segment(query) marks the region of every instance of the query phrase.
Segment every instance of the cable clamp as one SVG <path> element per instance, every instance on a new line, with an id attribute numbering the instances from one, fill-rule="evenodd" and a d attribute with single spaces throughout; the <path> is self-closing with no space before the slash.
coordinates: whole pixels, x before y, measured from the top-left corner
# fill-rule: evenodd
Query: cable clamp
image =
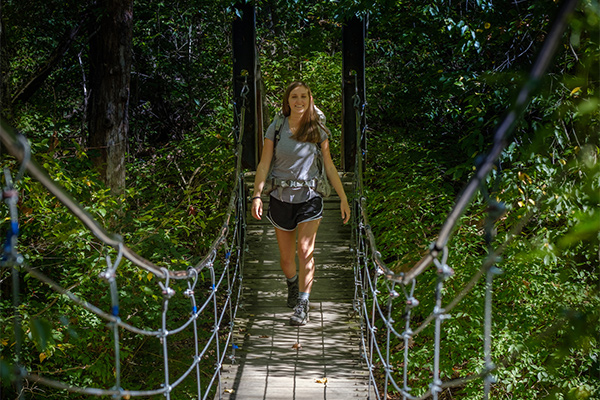
<path id="1" fill-rule="evenodd" d="M 12 188 L 5 188 L 2 192 L 2 199 L 5 200 L 12 200 L 16 203 L 18 200 L 18 192 L 16 189 Z"/>
<path id="2" fill-rule="evenodd" d="M 413 308 L 419 305 L 421 303 L 417 299 L 413 297 L 409 297 L 406 301 L 406 305 L 410 308 Z"/>
<path id="3" fill-rule="evenodd" d="M 113 386 L 111 389 L 116 391 L 119 393 L 117 394 L 113 394 L 112 397 L 114 399 L 120 399 L 124 397 L 127 398 L 129 398 L 130 397 L 124 394 L 124 389 L 120 387 Z"/>
<path id="4" fill-rule="evenodd" d="M 158 283 L 159 286 L 162 290 L 163 297 L 170 299 L 174 294 L 175 296 L 175 290 L 167 286 L 161 282 Z"/>
<path id="5" fill-rule="evenodd" d="M 441 321 L 452 318 L 450 314 L 445 314 L 445 309 L 437 306 L 435 306 L 433 312 L 433 313 L 435 316 L 435 318 L 440 319 Z"/>
<path id="6" fill-rule="evenodd" d="M 443 259 L 441 262 L 436 258 L 433 259 L 435 266 L 436 264 L 438 274 L 439 274 L 442 279 L 446 279 L 451 276 L 454 275 L 454 270 L 448 266 L 446 262 L 447 256 L 446 248 L 444 248 L 444 254 Z"/>
<path id="7" fill-rule="evenodd" d="M 163 288 L 162 294 L 169 299 L 176 294 L 175 290 L 169 287 L 165 287 L 167 288 Z"/>
<path id="8" fill-rule="evenodd" d="M 442 382 L 439 378 L 435 378 L 437 379 L 434 379 L 433 383 L 429 385 L 431 390 L 432 394 L 436 393 L 440 393 L 442 391 L 442 387 L 441 386 Z"/>
<path id="9" fill-rule="evenodd" d="M 446 264 L 443 264 L 438 270 L 438 274 L 443 275 L 441 276 L 445 279 L 454 275 L 454 270 Z"/>
<path id="10" fill-rule="evenodd" d="M 165 330 L 160 329 L 158 332 L 159 333 L 157 336 L 159 339 L 161 345 L 165 344 L 164 343 L 165 338 L 168 337 L 169 333 L 169 331 L 165 329 Z"/>
<path id="11" fill-rule="evenodd" d="M 490 373 L 496 369 L 496 365 L 492 362 L 486 362 L 482 371 L 482 374 L 485 374 L 485 380 L 491 383 L 496 383 L 497 380 L 496 377 Z"/>
<path id="12" fill-rule="evenodd" d="M 114 271 L 110 269 L 108 269 L 99 273 L 99 278 L 107 282 L 110 282 L 115 279 L 116 275 Z"/>
<path id="13" fill-rule="evenodd" d="M 501 269 L 494 266 L 493 266 L 487 271 L 493 275 L 500 275 L 504 273 L 505 272 Z"/>

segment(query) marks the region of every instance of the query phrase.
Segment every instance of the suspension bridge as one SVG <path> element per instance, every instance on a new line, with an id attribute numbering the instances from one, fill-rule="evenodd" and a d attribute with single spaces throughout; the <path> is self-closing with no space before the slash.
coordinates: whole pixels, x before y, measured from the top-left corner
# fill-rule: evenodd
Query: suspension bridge
<path id="1" fill-rule="evenodd" d="M 265 222 L 252 221 L 249 217 L 247 195 L 252 177 L 243 167 L 246 120 L 251 91 L 247 77 L 239 81 L 235 123 L 237 164 L 228 206 L 220 233 L 207 254 L 199 263 L 184 270 L 170 270 L 156 265 L 130 249 L 119 236 L 111 234 L 95 220 L 63 189 L 56 184 L 30 153 L 27 140 L 2 123 L 0 135 L 3 145 L 21 164 L 15 177 L 6 169 L 3 196 L 9 212 L 10 220 L 2 265 L 12 270 L 13 280 L 15 346 L 14 385 L 18 394 L 25 381 L 88 396 L 108 396 L 119 399 L 163 397 L 177 399 L 178 386 L 188 378 L 195 382 L 197 399 L 386 399 L 394 392 L 404 399 L 440 398 L 446 389 L 474 381 L 481 382 L 482 397 L 488 399 L 498 365 L 491 360 L 493 278 L 501 271 L 495 265 L 504 247 L 492 249 L 478 272 L 455 298 L 443 299 L 444 283 L 454 272 L 450 265 L 448 240 L 459 218 L 500 156 L 519 116 L 527 106 L 535 87 L 531 83 L 523 87 L 513 107 L 498 126 L 490 152 L 484 157 L 447 218 L 429 252 L 406 273 L 395 274 L 382 261 L 367 215 L 363 176 L 365 132 L 365 99 L 357 74 L 348 86 L 353 110 L 344 116 L 354 127 L 354 171 L 341 174 L 353 201 L 353 219 L 350 227 L 339 223 L 336 200 L 326 201 L 326 215 L 317 238 L 317 275 L 311 302 L 311 322 L 305 327 L 286 326 L 289 311 L 283 302 L 285 285 L 280 276 L 274 230 Z M 42 282 L 80 307 L 106 321 L 114 350 L 114 380 L 103 387 L 80 387 L 30 372 L 21 354 L 23 340 L 19 312 L 19 275 L 26 273 Z M 18 248 L 19 218 L 17 204 L 19 183 L 25 172 L 38 181 L 81 221 L 99 240 L 114 249 L 113 258 L 106 256 L 106 267 L 100 276 L 111 299 L 110 309 L 103 309 L 77 296 L 25 262 Z M 443 322 L 483 276 L 486 280 L 481 349 L 482 370 L 476 374 L 443 381 L 440 366 Z M 161 325 L 150 328 L 132 325 L 121 318 L 118 273 L 123 259 L 154 275 L 162 297 Z M 121 386 L 121 335 L 124 331 L 159 341 L 162 351 L 164 381 L 160 386 L 136 390 Z M 408 385 L 412 369 L 410 352 L 418 343 L 418 335 L 430 324 L 434 324 L 433 359 L 428 389 L 415 394 Z M 530 82 L 538 82 L 546 70 L 576 1 L 568 1 L 551 30 L 530 75 Z M 421 303 L 414 295 L 417 277 L 433 265 L 437 273 L 433 308 L 423 321 L 412 321 L 411 312 Z M 195 340 L 189 351 L 193 355 L 183 372 L 174 374 L 171 343 L 182 331 L 191 331 Z M 168 317 L 171 302 L 183 300 L 189 303 L 187 315 L 173 323 Z M 502 205 L 490 200 L 486 235 L 492 237 L 493 223 L 502 213 Z M 201 296 L 197 288 L 200 273 L 210 276 L 210 294 Z M 404 354 L 401 371 L 390 363 L 390 353 L 401 350 Z M 210 334 L 200 337 L 200 317 L 213 321 Z M 211 357 L 214 367 L 209 371 L 201 370 L 201 360 Z M 394 322 L 391 311 L 396 307 L 403 309 L 403 320 Z M 392 337 L 403 342 L 402 350 L 389 348 Z M 527 221 L 524 217 L 522 223 L 506 236 L 511 240 Z M 186 290 L 174 291 L 175 282 L 185 282 Z"/>

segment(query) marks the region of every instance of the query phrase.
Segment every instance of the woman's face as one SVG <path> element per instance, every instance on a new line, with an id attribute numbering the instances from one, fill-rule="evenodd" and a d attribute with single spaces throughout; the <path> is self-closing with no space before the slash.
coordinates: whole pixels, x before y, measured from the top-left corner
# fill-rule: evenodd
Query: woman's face
<path id="1" fill-rule="evenodd" d="M 308 108 L 310 102 L 310 98 L 307 87 L 302 86 L 298 86 L 290 92 L 288 100 L 290 108 L 290 115 L 292 116 L 301 117 Z"/>

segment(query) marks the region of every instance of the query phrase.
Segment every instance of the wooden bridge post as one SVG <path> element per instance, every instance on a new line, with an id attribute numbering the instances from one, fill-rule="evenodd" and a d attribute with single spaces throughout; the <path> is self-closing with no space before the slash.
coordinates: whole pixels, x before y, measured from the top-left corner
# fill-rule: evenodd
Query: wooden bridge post
<path id="1" fill-rule="evenodd" d="M 357 89 L 362 104 L 366 103 L 365 96 L 365 50 L 366 18 L 353 17 L 344 24 L 342 28 L 342 48 L 343 64 L 342 95 L 343 99 L 342 118 L 342 167 L 345 172 L 352 172 L 354 169 L 357 151 L 362 151 L 366 146 L 364 134 L 361 140 L 357 139 L 356 130 L 356 116 L 354 106 L 354 96 Z M 361 118 L 360 127 L 362 132 L 365 126 L 364 118 Z M 362 140 L 362 142 L 357 149 L 357 141 Z"/>
<path id="2" fill-rule="evenodd" d="M 257 118 L 256 84 L 257 74 L 256 40 L 256 20 L 254 4 L 240 2 L 235 5 L 238 14 L 233 21 L 233 67 L 234 89 L 234 104 L 236 116 L 241 112 L 242 102 L 241 92 L 245 82 L 247 82 L 249 90 L 246 97 L 246 111 L 244 127 L 242 159 L 243 166 L 252 170 L 256 168 L 258 160 L 257 153 L 258 149 L 256 135 L 258 129 Z"/>

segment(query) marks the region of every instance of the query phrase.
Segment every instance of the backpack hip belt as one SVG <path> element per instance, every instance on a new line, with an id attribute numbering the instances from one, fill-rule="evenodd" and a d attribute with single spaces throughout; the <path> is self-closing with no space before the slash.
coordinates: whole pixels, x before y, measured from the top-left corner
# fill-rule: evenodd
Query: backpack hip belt
<path id="1" fill-rule="evenodd" d="M 294 180 L 288 179 L 288 180 L 277 178 L 271 178 L 273 187 L 283 187 L 281 188 L 289 187 L 294 188 L 303 187 L 316 188 L 317 184 L 317 180 L 316 178 L 309 180 Z"/>

